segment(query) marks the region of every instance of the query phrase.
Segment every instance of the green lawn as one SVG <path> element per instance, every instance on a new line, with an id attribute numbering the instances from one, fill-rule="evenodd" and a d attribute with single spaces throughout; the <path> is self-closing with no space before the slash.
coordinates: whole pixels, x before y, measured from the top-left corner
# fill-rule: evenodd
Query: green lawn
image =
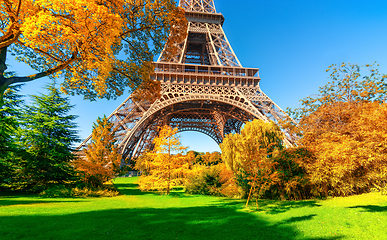
<path id="1" fill-rule="evenodd" d="M 249 209 L 244 209 L 244 201 L 216 197 L 187 195 L 177 191 L 168 196 L 151 193 L 143 193 L 136 189 L 136 178 L 121 178 L 114 181 L 123 195 L 111 198 L 63 198 L 51 199 L 43 198 L 33 195 L 8 195 L 4 193 L 0 195 L 0 239 L 51 239 L 56 240 L 67 239 L 185 239 L 291 239 L 387 239 L 387 197 L 374 193 L 357 196 L 324 200 L 298 201 L 260 201 L 261 211 L 255 211 L 254 201 Z"/>

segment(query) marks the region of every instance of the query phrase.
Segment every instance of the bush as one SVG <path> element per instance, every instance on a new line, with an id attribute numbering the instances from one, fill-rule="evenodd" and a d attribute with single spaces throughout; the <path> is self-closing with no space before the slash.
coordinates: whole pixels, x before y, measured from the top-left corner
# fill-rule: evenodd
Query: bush
<path id="1" fill-rule="evenodd" d="M 40 196 L 50 198 L 60 198 L 73 197 L 73 194 L 72 189 L 65 185 L 54 185 L 52 186 L 51 186 L 47 189 L 39 193 Z"/>
<path id="2" fill-rule="evenodd" d="M 228 170 L 224 164 L 219 164 L 208 167 L 203 165 L 194 165 L 193 171 L 189 175 L 185 185 L 187 193 L 192 194 L 212 195 L 217 196 L 223 196 L 232 197 L 239 196 L 239 193 L 232 172 Z"/>
<path id="3" fill-rule="evenodd" d="M 72 189 L 73 195 L 75 197 L 113 197 L 119 195 L 119 192 L 115 189 L 107 188 L 101 189 L 97 189 L 83 188 L 79 188 L 77 187 Z"/>
<path id="4" fill-rule="evenodd" d="M 275 170 L 278 174 L 280 181 L 276 184 L 272 185 L 270 189 L 266 193 L 263 197 L 271 199 L 292 200 L 296 200 L 307 199 L 312 197 L 311 192 L 311 185 L 307 177 L 306 171 L 303 165 L 308 159 L 312 158 L 311 154 L 307 149 L 300 147 L 293 147 L 281 150 L 278 155 L 275 156 L 273 160 L 277 163 L 275 166 Z"/>
<path id="5" fill-rule="evenodd" d="M 75 187 L 67 185 L 52 185 L 47 189 L 39 193 L 40 196 L 50 198 L 55 198 L 78 197 L 113 197 L 119 195 L 119 193 L 113 184 L 109 183 L 105 183 L 100 187 L 96 188 L 88 187 L 82 183 Z"/>

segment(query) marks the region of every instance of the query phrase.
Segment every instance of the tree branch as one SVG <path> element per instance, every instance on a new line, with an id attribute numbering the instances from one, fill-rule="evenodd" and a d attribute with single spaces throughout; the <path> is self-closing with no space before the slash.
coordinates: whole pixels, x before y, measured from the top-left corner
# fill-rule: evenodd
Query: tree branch
<path id="1" fill-rule="evenodd" d="M 122 37 L 130 33 L 138 31 L 142 31 L 147 29 L 151 29 L 153 27 L 149 26 L 144 26 L 137 28 L 128 30 L 120 34 L 119 37 Z"/>
<path id="2" fill-rule="evenodd" d="M 6 47 L 10 46 L 13 43 L 17 41 L 21 33 L 20 30 L 17 30 L 16 33 L 12 33 L 13 30 L 12 26 L 11 26 L 8 32 L 1 37 L 0 38 L 0 49 Z"/>
<path id="3" fill-rule="evenodd" d="M 62 64 L 61 64 L 56 67 L 40 73 L 27 76 L 23 77 L 16 77 L 6 78 L 0 79 L 0 86 L 8 85 L 16 83 L 20 83 L 32 81 L 53 74 L 60 71 L 64 69 L 77 59 L 78 51 L 77 49 L 73 54 L 72 57 Z"/>
<path id="4" fill-rule="evenodd" d="M 63 60 L 51 55 L 51 54 L 48 53 L 44 51 L 37 48 L 34 48 L 27 46 L 23 43 L 19 41 L 18 40 L 18 44 L 19 44 L 27 48 L 30 48 L 35 51 L 42 54 L 42 55 L 46 55 L 45 56 L 59 62 L 64 63 L 66 62 L 64 61 Z"/>
<path id="5" fill-rule="evenodd" d="M 16 13 L 16 17 L 18 17 L 20 12 L 22 0 L 19 0 L 19 1 Z"/>
<path id="6" fill-rule="evenodd" d="M 117 71 L 118 73 L 126 77 L 132 81 L 133 81 L 132 77 L 123 72 L 119 69 L 115 67 L 113 67 L 113 71 Z"/>

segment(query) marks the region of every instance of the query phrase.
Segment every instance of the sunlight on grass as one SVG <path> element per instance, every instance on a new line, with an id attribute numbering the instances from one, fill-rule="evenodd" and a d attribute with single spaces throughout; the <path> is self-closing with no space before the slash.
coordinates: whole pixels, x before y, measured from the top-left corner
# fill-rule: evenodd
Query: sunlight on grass
<path id="1" fill-rule="evenodd" d="M 136 178 L 121 178 L 115 179 L 115 183 L 122 195 L 111 198 L 57 198 L 53 199 L 43 198 L 33 195 L 9 195 L 3 193 L 0 197 L 0 239 L 134 239 L 372 239 L 387 239 L 387 234 L 385 230 L 387 219 L 387 197 L 376 193 L 372 193 L 344 198 L 336 198 L 324 200 L 290 201 L 275 201 L 263 200 L 259 201 L 260 209 L 255 210 L 255 202 L 250 205 L 248 209 L 244 208 L 244 201 L 218 197 L 183 194 L 182 189 L 172 192 L 169 196 L 152 192 L 142 192 L 137 189 Z"/>

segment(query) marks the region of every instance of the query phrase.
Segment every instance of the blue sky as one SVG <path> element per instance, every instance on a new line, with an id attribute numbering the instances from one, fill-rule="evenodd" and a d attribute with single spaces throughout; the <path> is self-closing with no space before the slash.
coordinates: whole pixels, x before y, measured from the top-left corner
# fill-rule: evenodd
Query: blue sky
<path id="1" fill-rule="evenodd" d="M 318 92 L 318 87 L 328 83 L 328 75 L 325 71 L 330 64 L 345 62 L 364 64 L 378 62 L 380 72 L 387 73 L 387 1 L 383 0 L 289 0 L 247 0 L 243 1 L 215 0 L 216 9 L 225 16 L 225 22 L 223 28 L 232 47 L 244 67 L 260 68 L 261 89 L 284 110 L 288 107 L 294 108 L 299 106 L 299 100 Z M 81 96 L 71 97 L 71 103 L 76 106 L 71 113 L 79 116 L 77 120 L 80 137 L 85 139 L 91 132 L 92 124 L 98 116 L 108 115 L 128 96 L 124 95 L 115 101 L 99 100 L 95 102 L 84 101 Z M 181 134 L 183 144 L 197 151 L 219 151 L 217 144 L 209 137 L 200 133 L 185 132 Z M 41 79 L 26 84 L 23 89 L 22 94 L 29 95 L 44 91 L 42 88 L 50 79 Z M 15 72 L 22 76 L 33 72 L 28 67 L 9 59 L 8 63 Z"/>

